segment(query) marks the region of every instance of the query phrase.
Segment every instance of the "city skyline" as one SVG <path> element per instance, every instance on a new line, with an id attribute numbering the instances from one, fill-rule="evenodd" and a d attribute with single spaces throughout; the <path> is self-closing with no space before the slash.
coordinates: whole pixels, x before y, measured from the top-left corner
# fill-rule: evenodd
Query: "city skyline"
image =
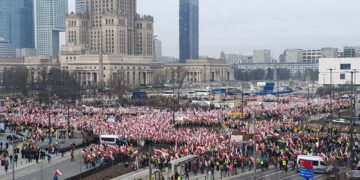
<path id="1" fill-rule="evenodd" d="M 360 44 L 360 36 L 357 32 L 360 27 L 354 23 L 357 12 L 357 6 L 360 2 L 353 0 L 345 0 L 340 2 L 346 4 L 352 4 L 352 6 L 339 6 L 339 1 L 333 0 L 320 0 L 316 1 L 304 0 L 295 0 L 290 2 L 283 0 L 265 1 L 267 0 L 248 1 L 244 2 L 236 0 L 229 0 L 219 5 L 220 2 L 215 0 L 200 0 L 200 55 L 206 55 L 212 57 L 218 57 L 222 49 L 227 53 L 231 53 L 252 54 L 253 49 L 271 49 L 274 57 L 278 57 L 286 48 L 317 49 L 324 47 L 331 47 L 340 48 L 347 45 L 351 46 Z M 151 1 L 143 0 L 138 0 L 138 12 L 141 14 L 151 14 L 154 18 L 155 33 L 163 43 L 163 52 L 164 56 L 173 56 L 178 57 L 179 51 L 178 29 L 179 9 L 179 0 L 155 0 Z M 74 0 L 69 0 L 70 6 L 70 10 L 74 10 Z"/>

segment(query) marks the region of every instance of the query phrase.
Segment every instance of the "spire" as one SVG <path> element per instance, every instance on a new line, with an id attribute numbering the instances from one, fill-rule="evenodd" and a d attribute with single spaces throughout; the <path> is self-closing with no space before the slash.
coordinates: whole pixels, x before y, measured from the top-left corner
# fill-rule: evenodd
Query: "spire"
<path id="1" fill-rule="evenodd" d="M 101 29 L 100 45 L 99 60 L 99 80 L 100 84 L 103 84 L 104 82 L 104 70 L 103 59 L 103 55 L 102 40 L 103 36 L 102 35 L 102 31 Z"/>
<path id="2" fill-rule="evenodd" d="M 223 50 L 222 50 L 220 55 L 220 59 L 222 59 L 226 60 L 226 56 Z"/>

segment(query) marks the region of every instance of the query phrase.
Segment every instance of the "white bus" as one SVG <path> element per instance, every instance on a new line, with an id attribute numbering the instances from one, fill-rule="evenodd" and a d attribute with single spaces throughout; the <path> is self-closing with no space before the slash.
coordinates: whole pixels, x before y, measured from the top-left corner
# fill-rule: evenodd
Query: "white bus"
<path id="1" fill-rule="evenodd" d="M 206 97 L 211 95 L 211 90 L 205 89 L 197 89 L 199 90 L 195 90 L 195 96 L 198 97 Z"/>
<path id="2" fill-rule="evenodd" d="M 162 96 L 165 97 L 174 97 L 174 91 L 163 91 Z"/>
<path id="3" fill-rule="evenodd" d="M 100 140 L 100 144 L 111 145 L 118 145 L 120 146 L 125 145 L 128 143 L 119 137 L 120 136 L 114 135 L 100 135 L 99 140 Z"/>

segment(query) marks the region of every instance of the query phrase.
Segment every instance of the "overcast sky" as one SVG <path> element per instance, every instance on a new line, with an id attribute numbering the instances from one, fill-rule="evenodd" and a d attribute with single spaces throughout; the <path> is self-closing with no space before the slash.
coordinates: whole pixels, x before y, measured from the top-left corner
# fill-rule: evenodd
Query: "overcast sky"
<path id="1" fill-rule="evenodd" d="M 360 0 L 200 0 L 200 54 L 212 57 L 218 57 L 222 49 L 227 53 L 252 54 L 253 49 L 269 49 L 273 51 L 273 55 L 277 58 L 280 53 L 286 48 L 299 48 L 308 49 L 326 47 L 336 47 L 340 48 L 346 45 L 360 45 L 360 33 L 359 12 Z M 179 0 L 137 0 L 138 9 L 138 13 L 143 14 L 149 14 L 155 17 L 155 33 L 163 43 L 163 55 L 178 57 L 178 8 Z M 74 9 L 74 0 L 69 0 L 70 10 Z"/>

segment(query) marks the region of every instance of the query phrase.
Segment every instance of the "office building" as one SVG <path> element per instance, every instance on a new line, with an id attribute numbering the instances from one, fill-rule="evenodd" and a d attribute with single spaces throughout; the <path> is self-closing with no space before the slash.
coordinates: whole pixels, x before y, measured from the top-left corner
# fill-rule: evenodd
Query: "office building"
<path id="1" fill-rule="evenodd" d="M 253 53 L 254 63 L 270 63 L 272 61 L 271 52 L 272 51 L 264 49 L 262 50 L 254 50 Z"/>
<path id="2" fill-rule="evenodd" d="M 351 75 L 350 71 L 359 67 L 360 67 L 360 58 L 351 58 L 347 57 L 349 58 L 320 58 L 319 63 L 319 79 L 318 83 L 321 85 L 330 85 L 331 83 L 335 85 L 350 85 L 351 83 Z M 354 84 L 359 85 L 360 85 L 360 73 L 354 73 Z M 330 69 L 334 69 L 331 74 Z M 332 77 L 332 82 L 331 79 L 331 75 Z"/>
<path id="3" fill-rule="evenodd" d="M 341 57 L 345 58 L 360 57 L 360 47 L 358 46 L 345 46 L 343 49 L 343 51 L 341 55 Z"/>
<path id="4" fill-rule="evenodd" d="M 315 50 L 304 50 L 303 53 L 303 62 L 306 63 L 317 63 L 320 57 L 321 59 L 322 55 L 322 51 L 318 49 L 313 49 Z"/>
<path id="5" fill-rule="evenodd" d="M 286 49 L 284 52 L 285 62 L 288 63 L 302 63 L 303 61 L 303 50 L 301 49 Z"/>
<path id="6" fill-rule="evenodd" d="M 4 38 L 0 36 L 0 57 L 14 57 L 15 55 L 15 49 L 13 45 L 7 40 Z"/>
<path id="7" fill-rule="evenodd" d="M 154 42 L 155 44 L 155 58 L 163 57 L 162 56 L 162 42 L 157 38 L 156 37 Z"/>
<path id="8" fill-rule="evenodd" d="M 136 11 L 136 1 L 132 0 L 114 1 L 92 0 L 85 0 L 86 9 L 87 14 L 71 13 L 66 17 L 66 33 L 65 31 L 66 46 L 79 46 L 88 47 L 87 52 L 97 53 L 101 51 L 105 54 L 120 55 L 154 56 L 154 31 L 153 26 L 154 22 L 152 16 L 140 16 Z M 89 8 L 91 7 L 99 7 L 97 8 Z"/>
<path id="9" fill-rule="evenodd" d="M 78 13 L 85 13 L 86 9 L 85 4 L 85 0 L 75 0 L 75 12 Z"/>
<path id="10" fill-rule="evenodd" d="M 270 68 L 271 69 L 286 69 L 290 71 L 290 75 L 293 77 L 296 76 L 297 73 L 306 74 L 308 70 L 313 70 L 311 71 L 317 72 L 319 69 L 319 64 L 317 63 L 312 63 L 294 62 L 288 63 L 280 62 L 274 63 L 276 62 L 272 62 L 270 63 L 242 63 L 237 65 L 238 70 L 239 69 L 252 70 L 261 69 L 265 71 L 266 71 Z"/>
<path id="11" fill-rule="evenodd" d="M 322 48 L 321 51 L 321 57 L 324 58 L 337 58 L 338 56 L 339 51 L 338 48 L 333 48 L 325 47 L 327 48 Z"/>
<path id="12" fill-rule="evenodd" d="M 191 59 L 197 59 L 199 56 L 199 0 L 180 0 L 179 15 L 179 53 L 180 62 L 184 63 L 186 60 Z"/>
<path id="13" fill-rule="evenodd" d="M 54 56 L 58 56 L 59 48 L 59 33 L 65 31 L 65 17 L 68 11 L 68 0 L 35 0 L 34 7 L 35 13 L 34 11 L 35 17 L 35 46 L 37 55 Z"/>
<path id="14" fill-rule="evenodd" d="M 33 4 L 33 0 L 0 0 L 0 36 L 1 36 L 12 44 L 16 48 L 34 48 L 34 27 Z"/>

